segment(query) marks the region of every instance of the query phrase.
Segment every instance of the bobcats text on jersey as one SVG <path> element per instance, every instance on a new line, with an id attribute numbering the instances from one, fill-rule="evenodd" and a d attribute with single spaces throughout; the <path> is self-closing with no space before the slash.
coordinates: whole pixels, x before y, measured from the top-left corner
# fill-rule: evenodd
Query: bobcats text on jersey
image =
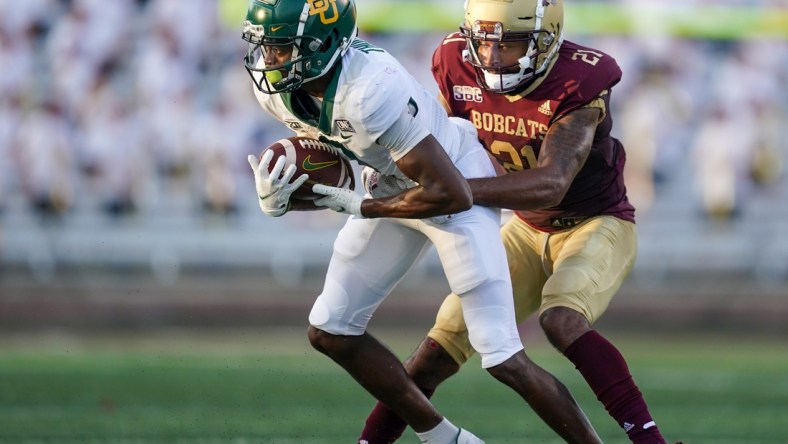
<path id="1" fill-rule="evenodd" d="M 517 116 L 471 110 L 469 118 L 477 129 L 494 133 L 511 135 L 525 138 L 542 140 L 547 132 L 548 128 L 547 124 L 535 120 L 527 119 Z"/>

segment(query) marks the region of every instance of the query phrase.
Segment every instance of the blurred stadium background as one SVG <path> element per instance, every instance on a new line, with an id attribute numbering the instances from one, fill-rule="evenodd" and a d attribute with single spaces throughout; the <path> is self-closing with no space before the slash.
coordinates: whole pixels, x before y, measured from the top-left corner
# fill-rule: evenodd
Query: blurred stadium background
<path id="1" fill-rule="evenodd" d="M 258 108 L 241 61 L 246 49 L 239 32 L 246 0 L 27 0 L 0 2 L 0 353 L 39 345 L 55 350 L 66 341 L 103 338 L 117 334 L 138 345 L 134 338 L 153 338 L 151 343 L 168 343 L 161 332 L 177 330 L 175 337 L 225 347 L 234 340 L 217 332 L 277 327 L 301 337 L 312 300 L 320 289 L 332 242 L 344 218 L 332 213 L 291 214 L 281 219 L 267 219 L 258 212 L 245 156 L 290 133 L 265 117 Z M 614 334 L 701 337 L 711 334 L 785 340 L 788 335 L 788 190 L 785 168 L 788 154 L 788 4 L 785 0 L 671 1 L 644 0 L 594 1 L 567 1 L 567 38 L 607 51 L 623 67 L 624 77 L 613 93 L 615 131 L 628 150 L 627 186 L 637 209 L 640 249 L 636 268 L 599 326 Z M 430 55 L 442 36 L 456 28 L 462 16 L 461 0 L 357 0 L 362 37 L 389 50 L 424 84 L 436 90 L 429 69 Z M 374 323 L 415 339 L 427 328 L 446 290 L 435 256 L 429 256 L 382 307 Z M 539 332 L 531 320 L 523 328 L 526 338 L 538 343 Z"/>
<path id="2" fill-rule="evenodd" d="M 238 31 L 246 0 L 194 0 L 187 6 L 173 0 L 31 0 L 0 5 L 0 254 L 0 319 L 4 327 L 60 323 L 75 327 L 120 322 L 147 326 L 172 322 L 258 323 L 257 313 L 246 305 L 285 304 L 303 321 L 302 303 L 308 305 L 318 287 L 341 217 L 324 211 L 268 220 L 257 212 L 245 156 L 290 133 L 259 112 L 241 63 L 245 48 Z M 725 321 L 750 322 L 747 328 L 785 331 L 788 320 L 786 283 L 788 279 L 788 188 L 783 170 L 788 150 L 788 10 L 784 2 L 570 2 L 567 7 L 567 36 L 614 54 L 626 74 L 613 95 L 617 132 L 629 153 L 628 188 L 637 209 L 640 244 L 639 261 L 626 289 L 614 302 L 611 319 L 619 309 L 672 311 L 672 316 L 652 318 L 661 324 L 729 328 Z M 358 1 L 362 35 L 394 53 L 424 84 L 434 88 L 428 61 L 436 42 L 461 21 L 461 1 Z M 415 273 L 412 284 L 443 280 L 433 256 Z M 304 296 L 282 299 L 260 286 L 269 285 Z"/>

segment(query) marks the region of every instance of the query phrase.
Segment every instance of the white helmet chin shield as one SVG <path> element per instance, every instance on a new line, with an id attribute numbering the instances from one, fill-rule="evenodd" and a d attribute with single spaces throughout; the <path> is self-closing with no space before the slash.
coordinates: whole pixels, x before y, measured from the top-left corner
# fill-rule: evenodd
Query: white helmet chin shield
<path id="1" fill-rule="evenodd" d="M 492 72 L 483 69 L 481 70 L 484 78 L 484 82 L 490 90 L 497 91 L 510 91 L 525 83 L 535 75 L 534 71 L 532 67 L 533 63 L 533 59 L 527 55 L 518 60 L 520 69 L 515 73 Z"/>

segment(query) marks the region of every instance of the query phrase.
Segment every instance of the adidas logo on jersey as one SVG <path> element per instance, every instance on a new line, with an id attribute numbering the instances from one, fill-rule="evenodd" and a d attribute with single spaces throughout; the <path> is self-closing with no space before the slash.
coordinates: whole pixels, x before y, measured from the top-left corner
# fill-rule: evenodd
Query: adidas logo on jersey
<path id="1" fill-rule="evenodd" d="M 547 100 L 540 106 L 539 106 L 538 110 L 539 112 L 548 116 L 553 116 L 553 112 L 551 109 L 550 102 L 551 101 Z"/>

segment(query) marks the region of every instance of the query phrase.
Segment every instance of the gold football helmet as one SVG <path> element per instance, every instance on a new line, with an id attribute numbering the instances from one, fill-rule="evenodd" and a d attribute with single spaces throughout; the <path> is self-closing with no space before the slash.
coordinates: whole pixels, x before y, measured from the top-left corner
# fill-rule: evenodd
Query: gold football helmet
<path id="1" fill-rule="evenodd" d="M 476 68 L 478 83 L 487 90 L 498 93 L 505 93 L 521 90 L 531 84 L 539 77 L 546 74 L 563 40 L 563 0 L 467 0 L 464 21 L 460 28 L 467 41 L 466 60 Z"/>

